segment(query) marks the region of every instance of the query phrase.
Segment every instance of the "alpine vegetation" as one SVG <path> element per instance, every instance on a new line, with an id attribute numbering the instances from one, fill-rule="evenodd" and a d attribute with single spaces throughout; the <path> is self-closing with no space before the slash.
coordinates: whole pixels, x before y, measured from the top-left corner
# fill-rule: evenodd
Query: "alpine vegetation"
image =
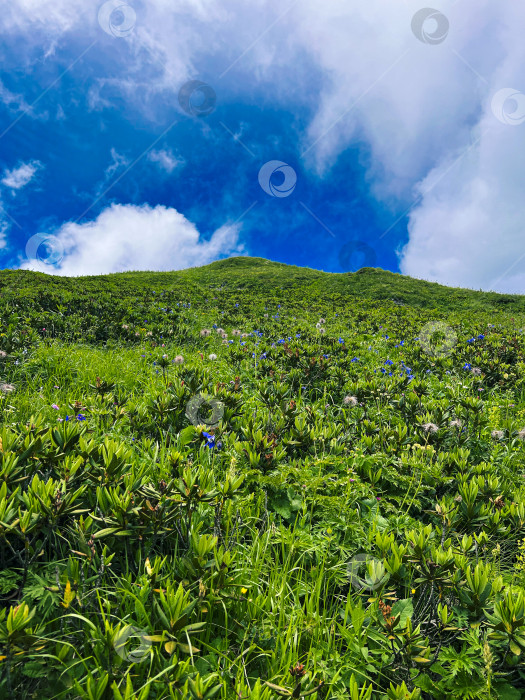
<path id="1" fill-rule="evenodd" d="M 372 269 L 337 276 L 250 258 L 236 258 L 176 273 L 130 273 L 75 279 L 22 271 L 0 271 L 0 698 L 146 700 L 311 698 L 317 700 L 515 699 L 525 694 L 525 375 L 524 298 L 449 289 Z"/>

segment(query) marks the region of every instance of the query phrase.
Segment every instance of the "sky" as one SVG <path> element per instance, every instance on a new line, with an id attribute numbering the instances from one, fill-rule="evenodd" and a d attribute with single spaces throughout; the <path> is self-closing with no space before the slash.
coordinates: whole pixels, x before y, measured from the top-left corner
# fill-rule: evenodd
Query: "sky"
<path id="1" fill-rule="evenodd" d="M 178 270 L 239 254 L 338 273 L 373 266 L 448 285 L 525 294 L 525 89 L 523 28 L 525 5 L 484 0 L 444 0 L 431 8 L 410 0 L 249 0 L 9 0 L 0 17 L 0 268 L 32 269 L 51 274 L 79 276 L 133 270 Z"/>

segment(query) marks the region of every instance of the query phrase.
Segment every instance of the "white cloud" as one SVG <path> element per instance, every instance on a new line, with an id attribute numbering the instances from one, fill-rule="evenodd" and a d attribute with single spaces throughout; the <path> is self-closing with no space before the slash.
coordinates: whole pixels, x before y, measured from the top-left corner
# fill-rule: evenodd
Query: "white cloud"
<path id="1" fill-rule="evenodd" d="M 21 269 L 34 269 L 52 274 L 71 276 L 103 274 L 131 270 L 176 270 L 207 264 L 219 258 L 244 253 L 243 247 L 238 241 L 240 224 L 225 225 L 216 230 L 208 241 L 203 239 L 194 225 L 175 209 L 159 206 L 112 205 L 106 209 L 92 222 L 80 224 L 66 222 L 54 233 L 53 248 L 57 258 L 63 258 L 56 266 L 47 265 L 37 260 L 21 262 Z"/>
<path id="2" fill-rule="evenodd" d="M 184 159 L 176 157 L 170 149 L 162 149 L 158 150 L 151 150 L 148 155 L 148 160 L 157 164 L 159 168 L 165 171 L 169 174 L 177 167 L 185 163 Z"/>
<path id="3" fill-rule="evenodd" d="M 10 227 L 8 222 L 5 220 L 3 211 L 0 202 L 0 250 L 1 250 L 7 247 L 6 234 Z"/>
<path id="4" fill-rule="evenodd" d="M 26 163 L 22 163 L 11 170 L 5 170 L 4 175 L 0 183 L 13 190 L 19 190 L 21 189 L 31 182 L 38 170 L 42 168 L 42 164 L 38 161 L 33 161 Z"/>

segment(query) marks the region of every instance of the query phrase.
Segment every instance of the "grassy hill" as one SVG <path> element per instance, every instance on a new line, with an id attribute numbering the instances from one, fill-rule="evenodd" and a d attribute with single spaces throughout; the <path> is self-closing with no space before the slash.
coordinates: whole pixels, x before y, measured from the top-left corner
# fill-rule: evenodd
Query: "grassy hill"
<path id="1" fill-rule="evenodd" d="M 242 291 L 261 296 L 269 293 L 283 299 L 292 291 L 324 296 L 337 302 L 343 302 L 351 298 L 398 303 L 426 309 L 457 310 L 502 310 L 525 312 L 525 296 L 500 294 L 448 287 L 375 268 L 364 268 L 354 273 L 330 273 L 273 262 L 262 258 L 233 257 L 201 267 L 174 272 L 133 272 L 77 278 L 54 277 L 29 271 L 0 271 L 0 292 L 8 295 L 15 294 L 37 298 L 43 294 L 66 297 L 98 294 L 102 291 L 120 295 L 146 289 L 167 289 L 180 293 L 188 292 L 198 296 L 194 299 L 205 299 L 211 290 L 225 299 Z"/>
<path id="2" fill-rule="evenodd" d="M 136 272 L 85 278 L 62 278 L 24 271 L 0 271 L 0 698 L 98 700 L 194 699 L 269 700 L 282 697 L 334 700 L 518 699 L 525 697 L 525 353 L 523 297 L 449 288 L 370 268 L 351 274 L 332 274 L 242 256 L 175 273 Z"/>

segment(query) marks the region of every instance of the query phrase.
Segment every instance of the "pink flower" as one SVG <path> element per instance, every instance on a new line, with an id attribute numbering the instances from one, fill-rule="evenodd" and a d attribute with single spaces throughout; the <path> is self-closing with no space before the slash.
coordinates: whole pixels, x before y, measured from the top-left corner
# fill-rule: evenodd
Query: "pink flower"
<path id="1" fill-rule="evenodd" d="M 52 406 L 51 407 L 56 410 L 59 410 L 59 406 L 56 404 L 52 404 Z"/>

